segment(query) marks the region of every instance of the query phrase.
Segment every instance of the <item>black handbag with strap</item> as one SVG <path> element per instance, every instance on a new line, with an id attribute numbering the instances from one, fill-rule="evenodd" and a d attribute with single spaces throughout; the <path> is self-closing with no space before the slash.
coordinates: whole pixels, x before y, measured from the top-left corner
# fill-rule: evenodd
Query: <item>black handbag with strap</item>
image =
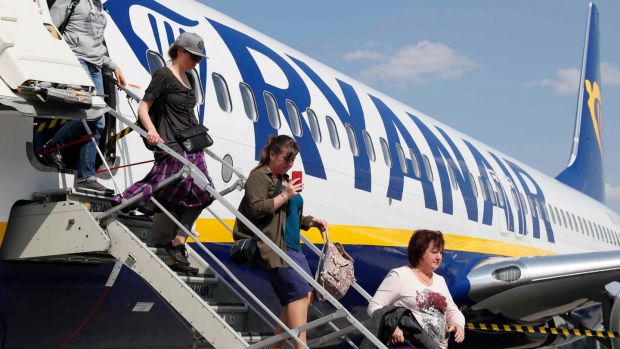
<path id="1" fill-rule="evenodd" d="M 257 242 L 255 238 L 251 238 L 247 239 L 243 239 L 235 241 L 231 247 L 229 254 L 229 256 L 234 263 L 241 264 L 245 264 L 249 266 L 253 269 L 256 269 L 258 265 L 258 251 Z"/>
<path id="2" fill-rule="evenodd" d="M 213 141 L 207 132 L 208 128 L 201 124 L 189 128 L 176 133 L 177 140 L 183 149 L 188 153 L 193 153 L 201 151 L 206 148 L 212 145 Z"/>

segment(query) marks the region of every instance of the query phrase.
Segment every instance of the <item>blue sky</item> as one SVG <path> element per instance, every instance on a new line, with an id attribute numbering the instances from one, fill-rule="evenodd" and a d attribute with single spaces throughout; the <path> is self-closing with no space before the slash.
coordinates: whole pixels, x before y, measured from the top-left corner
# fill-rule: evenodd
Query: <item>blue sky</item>
<path id="1" fill-rule="evenodd" d="M 352 1 L 315 0 L 306 2 L 277 0 L 261 1 L 201 0 L 207 5 L 403 102 L 552 176 L 557 175 L 566 165 L 570 151 L 577 100 L 578 75 L 581 63 L 588 2 L 558 0 L 536 1 L 427 1 L 393 0 L 382 2 L 364 0 Z M 620 130 L 620 46 L 618 42 L 620 2 L 609 0 L 596 1 L 600 14 L 600 42 L 603 80 L 602 98 L 607 196 L 608 204 L 620 212 Z M 395 71 L 399 73 L 386 80 L 384 75 Z"/>

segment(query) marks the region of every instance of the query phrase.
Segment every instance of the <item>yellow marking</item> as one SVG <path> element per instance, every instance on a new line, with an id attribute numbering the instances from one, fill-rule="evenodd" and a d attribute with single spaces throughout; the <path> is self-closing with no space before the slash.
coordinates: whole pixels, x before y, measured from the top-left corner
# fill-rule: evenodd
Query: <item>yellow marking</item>
<path id="1" fill-rule="evenodd" d="M 603 332 L 604 331 L 596 331 L 597 336 L 600 337 L 604 337 Z"/>
<path id="2" fill-rule="evenodd" d="M 602 116 L 601 105 L 601 98 L 600 89 L 596 81 L 592 84 L 589 80 L 585 80 L 585 86 L 587 91 L 589 95 L 588 100 L 588 106 L 590 114 L 601 153 L 602 154 L 603 149 L 601 135 L 602 127 L 601 120 Z"/>
<path id="3" fill-rule="evenodd" d="M 37 128 L 36 132 L 41 132 L 45 129 L 46 125 L 46 124 L 47 123 L 43 122 L 39 124 Z"/>
<path id="4" fill-rule="evenodd" d="M 330 225 L 330 235 L 332 240 L 345 244 L 352 245 L 382 246 L 395 247 L 406 247 L 411 236 L 413 230 L 374 227 L 343 225 Z M 508 243 L 478 238 L 448 234 L 443 234 L 446 242 L 445 247 L 448 250 L 474 252 L 515 257 L 556 254 L 551 251 L 514 243 Z M 201 234 L 200 241 L 206 242 L 233 243 L 232 234 L 216 220 L 212 218 L 202 218 L 197 221 L 196 230 Z M 314 228 L 304 234 L 312 243 L 322 243 L 323 241 L 318 230 Z M 235 220 L 226 219 L 227 224 L 232 228 Z"/>
<path id="5" fill-rule="evenodd" d="M 546 334 L 547 333 L 545 328 L 544 327 L 540 327 L 538 328 L 540 333 Z"/>
<path id="6" fill-rule="evenodd" d="M 500 330 L 497 324 L 491 324 L 491 328 L 495 331 L 499 331 Z"/>
<path id="7" fill-rule="evenodd" d="M 510 326 L 508 325 L 503 325 L 504 331 L 509 332 L 511 332 L 512 331 Z"/>
<path id="8" fill-rule="evenodd" d="M 467 328 L 471 330 L 472 330 L 476 329 L 475 325 L 472 323 L 467 323 Z"/>
<path id="9" fill-rule="evenodd" d="M 483 330 L 487 330 L 487 326 L 484 324 L 479 324 L 481 329 Z"/>
<path id="10" fill-rule="evenodd" d="M 1 248 L 2 244 L 5 234 L 8 222 L 0 222 L 0 246 Z"/>
<path id="11" fill-rule="evenodd" d="M 587 337 L 592 336 L 592 332 L 589 330 L 585 330 L 584 332 Z"/>
<path id="12" fill-rule="evenodd" d="M 523 332 L 522 326 L 520 325 L 515 325 L 516 331 L 519 332 Z"/>
<path id="13" fill-rule="evenodd" d="M 51 128 L 55 127 L 57 122 L 58 122 L 58 119 L 52 119 L 50 122 L 49 128 L 51 129 Z"/>
<path id="14" fill-rule="evenodd" d="M 63 125 L 69 121 L 69 119 L 62 119 L 61 121 L 61 125 Z"/>
<path id="15" fill-rule="evenodd" d="M 607 336 L 610 338 L 615 338 L 614 332 L 612 331 L 607 331 Z"/>
<path id="16" fill-rule="evenodd" d="M 574 329 L 573 331 L 575 335 L 581 336 L 581 333 L 579 329 Z"/>
<path id="17" fill-rule="evenodd" d="M 567 336 L 570 334 L 569 330 L 567 329 L 562 329 L 562 333 Z"/>
<path id="18" fill-rule="evenodd" d="M 555 335 L 559 334 L 557 329 L 556 328 L 552 328 L 550 329 L 552 334 L 557 334 Z"/>
<path id="19" fill-rule="evenodd" d="M 531 326 L 527 326 L 527 328 L 528 332 L 533 333 L 535 333 L 535 331 L 533 327 Z"/>

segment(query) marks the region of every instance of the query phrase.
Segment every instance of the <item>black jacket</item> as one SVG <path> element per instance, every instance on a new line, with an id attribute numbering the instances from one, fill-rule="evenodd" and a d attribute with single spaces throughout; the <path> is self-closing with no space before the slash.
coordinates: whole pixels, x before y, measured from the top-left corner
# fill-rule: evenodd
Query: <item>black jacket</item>
<path id="1" fill-rule="evenodd" d="M 417 347 L 427 349 L 441 349 L 439 345 L 426 333 L 413 314 L 409 309 L 401 307 L 391 306 L 386 306 L 377 310 L 372 314 L 372 318 L 367 327 L 382 343 L 387 344 L 397 326 L 403 331 L 405 340 Z M 367 338 L 361 344 L 360 349 L 371 349 L 375 347 Z"/>

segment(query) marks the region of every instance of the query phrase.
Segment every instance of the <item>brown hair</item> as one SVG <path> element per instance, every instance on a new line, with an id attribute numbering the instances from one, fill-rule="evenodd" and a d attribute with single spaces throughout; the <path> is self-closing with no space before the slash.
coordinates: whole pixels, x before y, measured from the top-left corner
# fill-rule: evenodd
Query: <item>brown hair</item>
<path id="1" fill-rule="evenodd" d="M 424 254 L 431 242 L 434 242 L 436 247 L 443 251 L 444 247 L 444 241 L 442 233 L 438 231 L 424 229 L 420 229 L 415 231 L 410 239 L 407 250 L 408 259 L 411 266 L 413 267 L 417 266 L 418 263 Z"/>
<path id="2" fill-rule="evenodd" d="M 176 59 L 178 55 L 178 53 L 181 48 L 181 47 L 178 46 L 173 44 L 169 49 L 168 51 L 168 55 L 169 55 L 171 59 Z"/>
<path id="3" fill-rule="evenodd" d="M 299 147 L 297 143 L 294 139 L 289 136 L 285 135 L 281 135 L 277 136 L 270 136 L 266 144 L 261 151 L 260 156 L 259 162 L 254 170 L 264 166 L 268 165 L 270 161 L 270 151 L 277 155 L 279 155 L 283 152 L 288 152 L 287 157 L 289 159 L 299 153 Z"/>

